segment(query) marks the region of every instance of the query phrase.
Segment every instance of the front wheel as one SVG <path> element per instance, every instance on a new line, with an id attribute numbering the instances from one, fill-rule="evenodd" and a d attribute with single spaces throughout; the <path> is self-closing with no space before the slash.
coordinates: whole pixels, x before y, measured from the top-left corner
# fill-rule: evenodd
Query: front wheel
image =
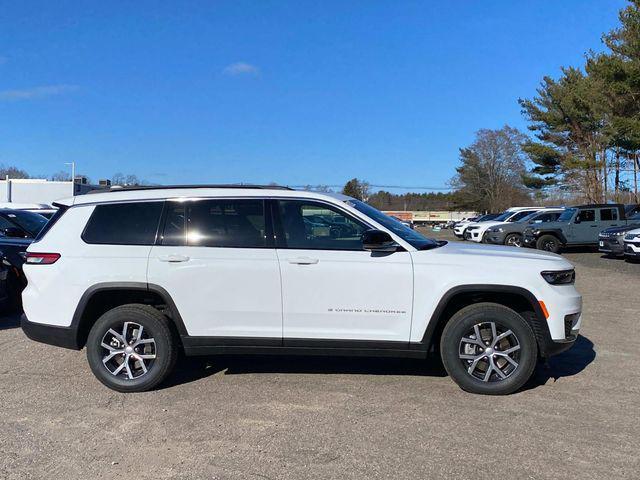
<path id="1" fill-rule="evenodd" d="M 553 235 L 543 235 L 536 241 L 536 248 L 540 250 L 548 251 L 554 253 L 559 253 L 561 248 L 561 244 L 557 237 Z"/>
<path id="2" fill-rule="evenodd" d="M 449 320 L 442 334 L 440 349 L 444 366 L 451 377 L 463 390 L 473 393 L 493 395 L 510 394 L 522 387 L 532 375 L 536 365 L 538 353 L 537 344 L 534 332 L 525 319 L 513 310 L 502 305 L 490 303 L 478 303 L 461 309 Z"/>
<path id="3" fill-rule="evenodd" d="M 166 316 L 151 306 L 138 304 L 130 304 L 113 308 L 101 316 L 92 327 L 87 340 L 87 356 L 90 367 L 95 376 L 106 386 L 119 392 L 139 392 L 152 389 L 165 379 L 173 369 L 177 356 L 177 346 Z"/>

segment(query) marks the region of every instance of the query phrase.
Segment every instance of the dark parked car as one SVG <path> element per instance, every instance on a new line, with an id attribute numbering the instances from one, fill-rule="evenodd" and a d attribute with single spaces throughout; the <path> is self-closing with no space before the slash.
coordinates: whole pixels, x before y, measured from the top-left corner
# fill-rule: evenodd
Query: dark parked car
<path id="1" fill-rule="evenodd" d="M 521 219 L 515 222 L 499 224 L 489 228 L 485 236 L 485 243 L 521 247 L 523 243 L 523 233 L 526 228 L 530 226 L 537 226 L 544 223 L 557 221 L 564 209 L 553 209 L 549 208 L 532 213 Z"/>
<path id="2" fill-rule="evenodd" d="M 2 254 L 1 260 L 3 268 L 7 270 L 6 275 L 0 271 L 0 276 L 5 275 L 4 279 L 0 278 L 0 286 L 9 294 L 9 301 L 1 303 L 11 309 L 20 307 L 20 295 L 22 290 L 26 285 L 26 280 L 22 271 L 22 267 L 26 250 L 47 223 L 47 219 L 41 215 L 23 210 L 0 209 L 0 250 Z M 0 297 L 4 296 L 0 292 Z"/>
<path id="3" fill-rule="evenodd" d="M 523 235 L 523 244 L 527 246 L 556 253 L 566 246 L 597 246 L 599 232 L 607 228 L 627 225 L 624 206 L 619 204 L 591 204 L 566 208 L 557 221 L 525 228 Z"/>
<path id="4" fill-rule="evenodd" d="M 640 228 L 640 213 L 636 213 L 636 214 L 627 219 L 627 225 L 608 228 L 600 232 L 599 237 L 599 251 L 608 255 L 624 257 L 625 253 L 624 238 L 626 233 L 632 230 Z"/>

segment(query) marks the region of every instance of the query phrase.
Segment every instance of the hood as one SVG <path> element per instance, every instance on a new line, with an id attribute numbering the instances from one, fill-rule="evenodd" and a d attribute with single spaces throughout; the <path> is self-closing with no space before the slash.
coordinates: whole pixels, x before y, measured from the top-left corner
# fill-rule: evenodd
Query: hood
<path id="1" fill-rule="evenodd" d="M 480 262 L 487 265 L 495 266 L 502 263 L 514 267 L 524 266 L 532 263 L 543 269 L 557 270 L 570 269 L 574 266 L 562 256 L 549 252 L 531 249 L 494 245 L 478 244 L 466 242 L 450 242 L 445 245 L 435 249 L 416 252 L 418 257 L 430 255 L 437 255 L 442 263 L 476 264 Z"/>
<path id="2" fill-rule="evenodd" d="M 640 228 L 640 223 L 634 223 L 636 224 L 631 224 L 623 226 L 615 227 L 611 227 L 603 230 L 601 233 L 606 233 L 610 234 L 615 233 L 625 232 L 639 228 Z"/>
<path id="3" fill-rule="evenodd" d="M 539 229 L 544 230 L 557 229 L 561 229 L 568 226 L 570 224 L 567 222 L 560 222 L 554 221 L 556 222 L 546 222 L 539 224 L 533 224 L 527 225 L 526 230 L 534 230 Z"/>

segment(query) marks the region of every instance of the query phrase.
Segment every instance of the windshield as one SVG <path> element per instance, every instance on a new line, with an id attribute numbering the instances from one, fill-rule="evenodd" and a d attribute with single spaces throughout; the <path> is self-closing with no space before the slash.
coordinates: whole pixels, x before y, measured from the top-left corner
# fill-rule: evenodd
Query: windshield
<path id="1" fill-rule="evenodd" d="M 640 219 L 640 212 L 637 213 L 628 218 L 628 220 L 639 221 Z"/>
<path id="2" fill-rule="evenodd" d="M 486 214 L 479 217 L 475 220 L 475 222 L 479 222 L 492 220 L 496 218 L 499 215 L 495 214 Z"/>
<path id="3" fill-rule="evenodd" d="M 511 216 L 513 212 L 505 212 L 494 218 L 494 221 L 499 222 L 505 221 L 510 216 Z"/>
<path id="4" fill-rule="evenodd" d="M 4 213 L 3 215 L 28 233 L 34 238 L 46 224 L 48 220 L 41 215 L 30 212 L 22 211 L 12 211 L 9 213 Z"/>
<path id="5" fill-rule="evenodd" d="M 560 222 L 569 222 L 577 210 L 576 208 L 568 208 L 558 217 L 557 221 Z"/>
<path id="6" fill-rule="evenodd" d="M 516 221 L 518 223 L 526 223 L 528 222 L 540 214 L 539 212 L 533 212 Z"/>
<path id="7" fill-rule="evenodd" d="M 355 199 L 350 199 L 345 202 L 373 220 L 387 228 L 407 242 L 415 248 L 421 250 L 435 248 L 444 244 L 428 238 L 416 231 L 410 228 L 394 218 L 384 214 L 378 210 L 363 202 Z"/>

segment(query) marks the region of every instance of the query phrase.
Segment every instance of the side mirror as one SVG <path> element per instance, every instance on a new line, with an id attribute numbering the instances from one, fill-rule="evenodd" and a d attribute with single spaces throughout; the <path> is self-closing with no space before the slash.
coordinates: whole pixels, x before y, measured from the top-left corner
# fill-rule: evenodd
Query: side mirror
<path id="1" fill-rule="evenodd" d="M 574 224 L 578 224 L 582 222 L 581 221 L 580 215 L 577 215 L 574 221 Z"/>
<path id="2" fill-rule="evenodd" d="M 375 252 L 396 252 L 398 248 L 397 244 L 388 233 L 380 230 L 373 229 L 365 231 L 362 235 L 362 241 L 364 250 Z"/>
<path id="3" fill-rule="evenodd" d="M 25 238 L 25 234 L 23 230 L 19 228 L 15 227 L 8 227 L 1 230 L 0 231 L 4 236 L 12 238 Z"/>

